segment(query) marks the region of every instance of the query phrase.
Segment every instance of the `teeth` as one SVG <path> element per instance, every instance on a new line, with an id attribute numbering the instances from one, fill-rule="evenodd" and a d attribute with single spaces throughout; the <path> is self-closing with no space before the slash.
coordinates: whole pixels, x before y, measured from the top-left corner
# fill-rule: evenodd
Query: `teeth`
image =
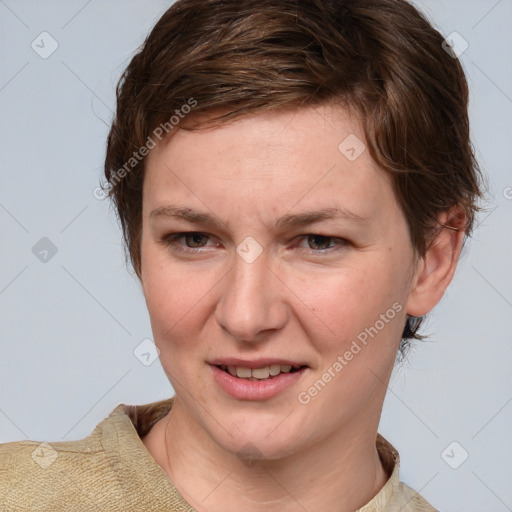
<path id="1" fill-rule="evenodd" d="M 219 365 L 221 369 L 226 371 L 231 375 L 240 378 L 255 380 L 264 380 L 278 375 L 281 373 L 289 373 L 292 369 L 297 370 L 301 368 L 301 365 L 285 365 L 273 364 L 273 365 L 252 369 L 243 367 Z"/>
<path id="2" fill-rule="evenodd" d="M 251 376 L 251 370 L 250 368 L 236 367 L 236 373 L 237 377 L 242 378 L 250 378 Z"/>
<path id="3" fill-rule="evenodd" d="M 269 372 L 271 376 L 275 376 L 279 374 L 281 371 L 281 366 L 277 364 L 273 364 L 275 365 L 270 365 L 269 370 Z"/>
<path id="4" fill-rule="evenodd" d="M 265 379 L 269 377 L 270 373 L 269 366 L 265 366 L 267 367 L 252 370 L 252 377 L 256 378 L 257 379 Z"/>

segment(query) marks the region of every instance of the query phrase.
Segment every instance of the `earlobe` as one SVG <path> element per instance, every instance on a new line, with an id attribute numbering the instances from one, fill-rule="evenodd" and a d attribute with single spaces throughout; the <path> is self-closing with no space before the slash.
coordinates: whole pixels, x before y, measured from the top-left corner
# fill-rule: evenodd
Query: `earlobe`
<path id="1" fill-rule="evenodd" d="M 411 292 L 407 304 L 407 313 L 412 316 L 423 316 L 433 309 L 436 304 L 440 301 L 452 279 L 456 269 L 464 240 L 466 221 L 466 217 L 463 209 L 457 206 L 440 214 L 438 218 L 439 228 L 437 234 L 430 243 L 424 257 L 418 260 L 417 267 L 413 280 Z"/>

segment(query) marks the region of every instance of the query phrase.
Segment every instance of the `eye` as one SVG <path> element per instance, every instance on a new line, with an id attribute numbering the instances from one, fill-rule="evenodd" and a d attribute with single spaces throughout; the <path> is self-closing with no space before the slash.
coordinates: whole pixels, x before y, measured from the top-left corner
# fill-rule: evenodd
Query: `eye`
<path id="1" fill-rule="evenodd" d="M 198 232 L 182 232 L 169 234 L 163 237 L 161 241 L 166 247 L 170 247 L 173 251 L 191 253 L 201 253 L 213 246 L 206 246 L 211 236 Z M 317 234 L 307 234 L 299 237 L 301 242 L 308 241 L 308 247 L 301 247 L 307 250 L 310 254 L 321 255 L 331 253 L 345 248 L 349 243 L 346 239 Z M 218 242 L 212 247 L 219 247 Z"/>
<path id="2" fill-rule="evenodd" d="M 198 232 L 184 232 L 182 233 L 174 233 L 163 237 L 162 242 L 167 246 L 172 247 L 173 250 L 188 252 L 194 252 L 194 250 L 204 248 L 206 243 L 209 236 L 203 234 Z M 185 242 L 185 246 L 179 242 L 182 238 Z"/>
<path id="3" fill-rule="evenodd" d="M 307 240 L 309 248 L 313 253 L 319 253 L 332 252 L 332 250 L 339 250 L 346 246 L 349 242 L 346 240 L 341 238 L 337 238 L 329 236 L 317 234 L 308 234 L 302 236 L 303 240 Z M 331 245 L 331 242 L 334 242 L 334 245 Z"/>

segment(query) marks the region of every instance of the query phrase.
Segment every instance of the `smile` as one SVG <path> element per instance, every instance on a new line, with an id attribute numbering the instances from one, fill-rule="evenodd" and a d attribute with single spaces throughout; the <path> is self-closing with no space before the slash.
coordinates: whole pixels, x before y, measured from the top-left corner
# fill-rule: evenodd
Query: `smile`
<path id="1" fill-rule="evenodd" d="M 209 366 L 213 373 L 213 379 L 221 391 L 231 398 L 250 401 L 262 401 L 270 399 L 293 387 L 302 377 L 304 373 L 310 369 L 308 365 L 301 364 L 294 361 L 290 364 L 285 360 L 276 361 L 262 360 L 250 362 L 239 360 L 211 362 Z"/>
<path id="2" fill-rule="evenodd" d="M 229 373 L 231 376 L 251 380 L 267 380 L 277 376 L 283 373 L 292 373 L 301 369 L 302 365 L 285 365 L 275 364 L 269 365 L 259 368 L 250 368 L 239 366 L 220 364 L 217 367 L 224 371 Z"/>

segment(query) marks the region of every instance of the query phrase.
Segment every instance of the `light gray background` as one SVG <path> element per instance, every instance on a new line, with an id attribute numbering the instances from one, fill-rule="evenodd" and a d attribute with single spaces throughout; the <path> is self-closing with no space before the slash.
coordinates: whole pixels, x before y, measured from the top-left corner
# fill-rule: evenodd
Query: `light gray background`
<path id="1" fill-rule="evenodd" d="M 82 439 L 119 403 L 146 403 L 172 396 L 173 392 L 158 361 L 145 367 L 132 352 L 151 332 L 146 308 L 138 283 L 125 268 L 120 233 L 115 216 L 106 202 L 95 199 L 92 192 L 99 182 L 116 81 L 130 57 L 170 2 L 160 1 L 28 1 L 0 0 L 0 145 L 1 171 L 0 208 L 2 262 L 0 276 L 1 331 L 0 346 L 0 442 L 28 439 L 51 441 Z M 479 217 L 480 224 L 464 253 L 453 283 L 427 325 L 432 341 L 418 344 L 403 367 L 394 373 L 384 407 L 380 432 L 401 451 L 401 479 L 419 491 L 440 510 L 474 512 L 512 510 L 512 369 L 512 236 L 512 176 L 510 163 L 512 102 L 512 0 L 424 1 L 418 4 L 445 36 L 456 30 L 470 45 L 461 58 L 470 82 L 473 138 L 480 161 L 489 176 L 489 211 Z M 58 42 L 58 50 L 44 60 L 30 46 L 44 30 Z M 44 264 L 31 251 L 42 237 L 48 237 L 59 250 Z M 460 444 L 448 452 L 452 461 L 461 457 L 465 449 L 470 457 L 457 469 L 452 469 L 440 454 L 453 440 Z"/>

